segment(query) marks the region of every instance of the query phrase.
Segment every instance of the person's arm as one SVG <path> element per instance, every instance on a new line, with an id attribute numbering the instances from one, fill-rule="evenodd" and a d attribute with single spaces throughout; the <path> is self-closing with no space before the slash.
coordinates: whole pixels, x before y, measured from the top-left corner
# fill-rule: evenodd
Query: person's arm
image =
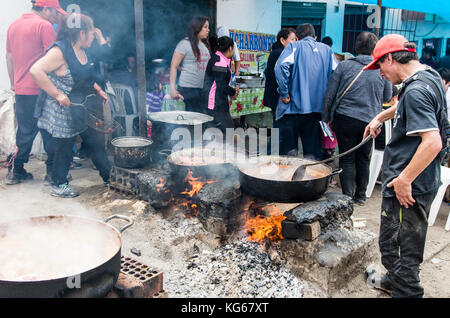
<path id="1" fill-rule="evenodd" d="M 177 91 L 176 87 L 177 73 L 177 69 L 179 65 L 180 65 L 184 58 L 184 55 L 176 51 L 175 51 L 172 58 L 170 69 L 170 94 L 171 98 L 184 100 L 184 97 Z"/>
<path id="2" fill-rule="evenodd" d="M 70 106 L 71 103 L 67 95 L 62 92 L 52 83 L 47 74 L 55 71 L 62 67 L 66 64 L 65 60 L 61 51 L 58 47 L 54 47 L 47 52 L 47 54 L 40 59 L 31 67 L 30 72 L 31 75 L 36 84 L 50 96 L 54 98 L 61 106 Z"/>
<path id="3" fill-rule="evenodd" d="M 322 110 L 322 121 L 329 123 L 331 117 L 331 113 L 332 106 L 336 103 L 338 90 L 341 79 L 342 72 L 340 71 L 342 67 L 338 67 L 333 73 L 329 81 L 328 82 L 326 91 L 323 99 Z"/>
<path id="4" fill-rule="evenodd" d="M 240 68 L 241 62 L 240 57 L 240 53 L 236 41 L 234 44 L 234 55 L 233 53 L 234 67 L 235 67 L 234 72 L 235 75 L 238 76 L 240 75 Z"/>
<path id="5" fill-rule="evenodd" d="M 418 133 L 421 138 L 421 142 L 418 147 L 413 157 L 410 162 L 397 178 L 391 181 L 386 187 L 392 188 L 393 186 L 397 198 L 401 205 L 407 208 L 410 206 L 414 205 L 415 201 L 412 196 L 412 183 L 428 166 L 436 157 L 442 149 L 442 143 L 439 131 L 434 130 L 425 132 Z"/>
<path id="6" fill-rule="evenodd" d="M 382 129 L 377 129 L 381 123 L 383 123 L 388 120 L 393 119 L 395 115 L 397 109 L 398 103 L 395 105 L 380 113 L 366 126 L 363 138 L 364 140 L 369 134 L 370 136 L 371 134 L 372 138 L 376 138 L 380 133 Z"/>
<path id="7" fill-rule="evenodd" d="M 94 83 L 94 89 L 97 95 L 101 97 L 104 101 L 106 104 L 108 101 L 108 96 L 106 92 L 96 83 Z"/>
<path id="8" fill-rule="evenodd" d="M 290 71 L 290 67 L 294 64 L 295 53 L 296 49 L 295 50 L 292 42 L 284 49 L 277 62 L 275 66 L 275 74 L 279 88 L 278 89 L 282 102 L 286 104 L 290 103 L 289 86 Z"/>
<path id="9" fill-rule="evenodd" d="M 6 52 L 6 61 L 8 73 L 10 81 L 10 84 L 11 90 L 15 91 L 14 90 L 14 65 L 12 56 L 10 52 Z"/>

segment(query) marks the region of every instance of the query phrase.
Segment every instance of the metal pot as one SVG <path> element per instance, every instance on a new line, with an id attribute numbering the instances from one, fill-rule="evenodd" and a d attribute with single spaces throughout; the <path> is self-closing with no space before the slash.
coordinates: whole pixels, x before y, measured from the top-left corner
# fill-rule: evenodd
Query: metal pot
<path id="1" fill-rule="evenodd" d="M 121 233 L 134 223 L 130 218 L 119 215 L 114 215 L 103 221 L 81 217 L 69 216 L 49 216 L 29 218 L 0 224 L 0 243 L 3 259 L 0 265 L 0 298 L 40 298 L 63 297 L 104 297 L 114 286 L 118 278 L 121 266 L 121 250 L 122 244 Z M 129 222 L 119 231 L 112 226 L 105 223 L 117 218 Z"/>
<path id="2" fill-rule="evenodd" d="M 198 177 L 200 176 L 207 179 L 224 178 L 231 173 L 233 173 L 236 169 L 232 161 L 227 159 L 224 152 L 217 152 L 216 155 L 210 153 L 204 148 L 190 148 L 170 153 L 167 151 L 161 151 L 162 154 L 168 155 L 168 160 L 171 170 L 174 175 L 178 175 L 182 177 L 186 176 L 189 170 L 193 171 L 193 175 Z"/>
<path id="3" fill-rule="evenodd" d="M 194 137 L 201 138 L 207 123 L 211 122 L 215 119 L 208 115 L 194 112 L 178 111 L 172 111 L 168 112 L 149 113 L 149 117 L 152 124 L 152 137 L 154 142 L 154 146 L 153 156 L 154 162 L 158 162 L 166 158 L 160 155 L 159 152 L 166 149 L 172 149 L 180 140 L 171 140 L 172 134 L 176 128 L 185 128 L 190 135 L 191 147 L 193 143 Z"/>
<path id="4" fill-rule="evenodd" d="M 308 167 L 307 172 L 311 178 L 299 181 L 291 181 L 291 177 L 296 168 L 301 164 L 312 163 L 312 160 L 302 159 L 294 157 L 274 156 L 262 156 L 254 158 L 255 162 L 251 161 L 247 163 L 241 163 L 237 165 L 240 172 L 241 185 L 244 191 L 254 196 L 271 202 L 290 203 L 308 202 L 319 199 L 327 190 L 331 177 L 342 172 L 342 169 L 334 170 L 328 165 L 322 164 L 316 166 Z"/>
<path id="5" fill-rule="evenodd" d="M 115 165 L 119 167 L 132 169 L 135 168 L 143 168 L 147 166 L 151 163 L 151 148 L 153 141 L 145 138 L 137 137 L 119 137 L 112 140 L 111 143 L 114 147 L 114 161 Z"/>

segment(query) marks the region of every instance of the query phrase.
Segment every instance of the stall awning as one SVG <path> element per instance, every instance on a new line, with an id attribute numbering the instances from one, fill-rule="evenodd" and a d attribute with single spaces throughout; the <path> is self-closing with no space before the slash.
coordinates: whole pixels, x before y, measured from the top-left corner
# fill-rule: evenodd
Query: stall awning
<path id="1" fill-rule="evenodd" d="M 430 0 L 426 1 L 422 0 L 382 0 L 382 6 L 385 7 L 391 8 L 408 10 L 412 11 L 436 14 L 450 23 L 450 1 Z M 351 1 L 354 2 L 358 2 L 366 4 L 377 4 L 377 0 L 366 0 L 364 1 Z"/>

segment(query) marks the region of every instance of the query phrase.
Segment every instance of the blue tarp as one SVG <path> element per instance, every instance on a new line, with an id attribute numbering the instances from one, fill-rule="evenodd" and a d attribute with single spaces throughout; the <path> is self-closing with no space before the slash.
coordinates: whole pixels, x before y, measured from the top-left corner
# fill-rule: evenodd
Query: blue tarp
<path id="1" fill-rule="evenodd" d="M 409 10 L 420 12 L 436 14 L 450 23 L 450 0 L 382 0 L 382 6 L 384 7 Z M 367 0 L 363 1 L 355 1 L 360 3 L 369 4 L 377 4 L 377 0 Z"/>

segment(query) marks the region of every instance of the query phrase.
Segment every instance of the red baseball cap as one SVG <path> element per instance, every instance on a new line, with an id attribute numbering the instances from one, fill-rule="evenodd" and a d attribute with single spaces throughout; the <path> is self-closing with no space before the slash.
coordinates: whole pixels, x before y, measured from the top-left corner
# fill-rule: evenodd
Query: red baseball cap
<path id="1" fill-rule="evenodd" d="M 32 0 L 32 2 L 33 6 L 40 7 L 44 7 L 53 8 L 57 10 L 60 13 L 64 15 L 67 15 L 67 12 L 65 11 L 60 7 L 59 0 Z"/>
<path id="2" fill-rule="evenodd" d="M 380 68 L 376 64 L 384 55 L 395 52 L 402 51 L 416 52 L 416 50 L 411 48 L 406 48 L 404 43 L 410 42 L 406 38 L 401 35 L 397 34 L 389 34 L 380 39 L 377 43 L 375 47 L 372 55 L 374 60 L 363 69 L 366 70 L 375 70 Z"/>

